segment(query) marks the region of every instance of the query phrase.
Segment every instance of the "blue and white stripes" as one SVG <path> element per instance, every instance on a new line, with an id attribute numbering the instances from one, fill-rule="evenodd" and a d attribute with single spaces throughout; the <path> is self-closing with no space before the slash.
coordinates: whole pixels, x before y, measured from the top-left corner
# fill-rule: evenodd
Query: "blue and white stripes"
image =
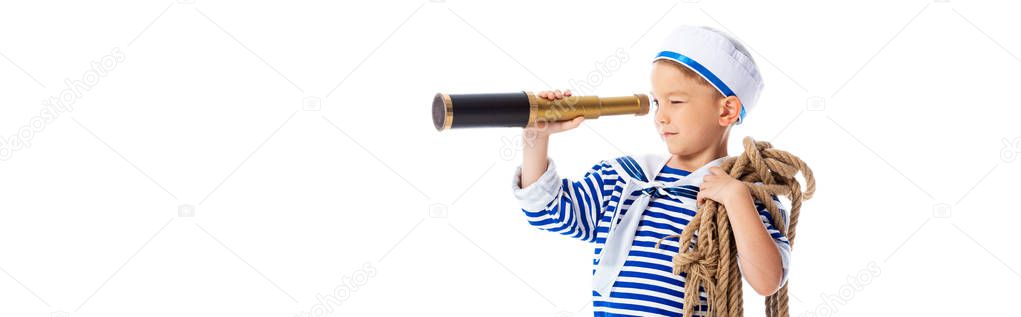
<path id="1" fill-rule="evenodd" d="M 594 166 L 579 180 L 560 179 L 557 175 L 553 161 L 549 160 L 546 172 L 535 183 L 522 191 L 517 183 L 520 178 L 520 167 L 515 182 L 515 193 L 530 224 L 541 229 L 559 233 L 589 242 L 594 242 L 597 220 L 602 217 L 602 212 L 611 201 L 611 193 L 622 191 L 617 184 L 618 178 L 617 174 L 610 165 L 604 162 Z"/>
<path id="2" fill-rule="evenodd" d="M 679 242 L 676 238 L 664 240 L 660 249 L 655 248 L 656 241 L 666 236 L 680 233 L 695 214 L 695 199 L 699 187 L 687 185 L 675 188 L 675 193 L 654 198 L 641 216 L 637 230 L 621 271 L 611 287 L 609 296 L 599 296 L 593 290 L 593 308 L 596 316 L 681 316 L 684 295 L 684 275 L 678 276 L 672 274 L 672 258 L 678 251 Z M 594 243 L 593 264 L 595 268 L 606 241 L 612 219 L 616 216 L 617 203 L 624 199 L 621 209 L 627 210 L 640 192 L 623 195 L 624 181 L 609 161 L 603 161 L 589 169 L 581 178 L 559 178 L 552 160 L 548 160 L 548 169 L 535 183 L 525 188 L 519 187 L 520 167 L 515 174 L 513 189 L 529 224 L 538 228 Z M 785 277 L 789 261 L 790 246 L 787 238 L 772 226 L 768 212 L 761 203 L 756 202 L 763 224 L 774 239 L 782 255 Z M 669 183 L 688 176 L 689 172 L 664 166 L 655 174 L 654 181 Z M 626 157 L 616 161 L 624 171 L 618 171 L 636 178 L 649 175 L 632 158 Z M 778 204 L 787 223 L 786 210 L 782 204 Z M 701 296 L 705 303 L 704 292 Z"/>

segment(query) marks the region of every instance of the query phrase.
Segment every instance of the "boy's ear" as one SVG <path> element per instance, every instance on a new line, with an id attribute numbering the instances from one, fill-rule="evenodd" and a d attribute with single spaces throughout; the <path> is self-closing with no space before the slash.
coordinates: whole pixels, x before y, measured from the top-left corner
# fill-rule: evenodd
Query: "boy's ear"
<path id="1" fill-rule="evenodd" d="M 739 118 L 742 105 L 737 96 L 729 96 L 719 100 L 719 124 L 722 126 L 729 126 L 736 122 Z"/>

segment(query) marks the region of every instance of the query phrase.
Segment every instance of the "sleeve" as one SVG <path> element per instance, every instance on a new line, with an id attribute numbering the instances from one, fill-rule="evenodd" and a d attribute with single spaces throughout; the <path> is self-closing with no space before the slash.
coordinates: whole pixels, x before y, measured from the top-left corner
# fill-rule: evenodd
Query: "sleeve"
<path id="1" fill-rule="evenodd" d="M 513 193 L 526 217 L 529 224 L 540 229 L 554 232 L 589 242 L 595 242 L 597 224 L 609 202 L 619 177 L 610 164 L 604 160 L 592 167 L 580 179 L 561 178 L 557 173 L 555 163 L 547 157 L 547 169 L 536 182 L 524 188 L 520 188 L 521 166 L 517 167 L 513 181 Z"/>
<path id="2" fill-rule="evenodd" d="M 772 219 L 766 206 L 758 200 L 755 200 L 755 206 L 761 220 L 767 231 L 773 239 L 779 251 L 782 264 L 782 277 L 780 287 L 783 287 L 787 280 L 789 269 L 791 253 L 791 246 L 787 236 L 772 225 Z M 782 202 L 773 194 L 773 202 L 778 208 L 780 212 L 785 232 L 789 226 L 789 212 Z"/>

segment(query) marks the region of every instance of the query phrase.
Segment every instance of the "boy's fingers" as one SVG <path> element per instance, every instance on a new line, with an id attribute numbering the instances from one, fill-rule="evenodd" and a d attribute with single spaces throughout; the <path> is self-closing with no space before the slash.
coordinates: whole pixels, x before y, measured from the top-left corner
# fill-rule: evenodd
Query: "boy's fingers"
<path id="1" fill-rule="evenodd" d="M 714 175 L 721 175 L 726 174 L 723 170 L 723 169 L 718 166 L 715 166 L 710 168 L 710 172 Z"/>
<path id="2" fill-rule="evenodd" d="M 572 129 L 578 127 L 582 122 L 584 118 L 585 117 L 578 117 L 571 120 L 572 121 L 565 122 L 565 126 L 566 125 L 568 129 Z"/>
<path id="3" fill-rule="evenodd" d="M 576 120 L 573 120 L 572 118 L 572 120 L 564 122 L 563 125 L 565 128 L 566 129 L 573 129 L 576 125 L 577 124 Z"/>
<path id="4" fill-rule="evenodd" d="M 568 89 L 569 90 L 565 90 L 564 95 L 567 96 L 571 96 L 571 94 L 572 94 L 570 90 Z"/>

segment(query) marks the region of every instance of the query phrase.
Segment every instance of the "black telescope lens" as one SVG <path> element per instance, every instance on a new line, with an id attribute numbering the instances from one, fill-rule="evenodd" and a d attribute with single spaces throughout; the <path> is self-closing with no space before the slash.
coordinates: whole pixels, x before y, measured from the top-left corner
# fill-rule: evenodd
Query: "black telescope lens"
<path id="1" fill-rule="evenodd" d="M 442 94 L 436 94 L 433 101 L 432 110 L 432 117 L 434 125 L 437 131 L 442 130 L 444 124 L 445 114 L 445 107 Z"/>

